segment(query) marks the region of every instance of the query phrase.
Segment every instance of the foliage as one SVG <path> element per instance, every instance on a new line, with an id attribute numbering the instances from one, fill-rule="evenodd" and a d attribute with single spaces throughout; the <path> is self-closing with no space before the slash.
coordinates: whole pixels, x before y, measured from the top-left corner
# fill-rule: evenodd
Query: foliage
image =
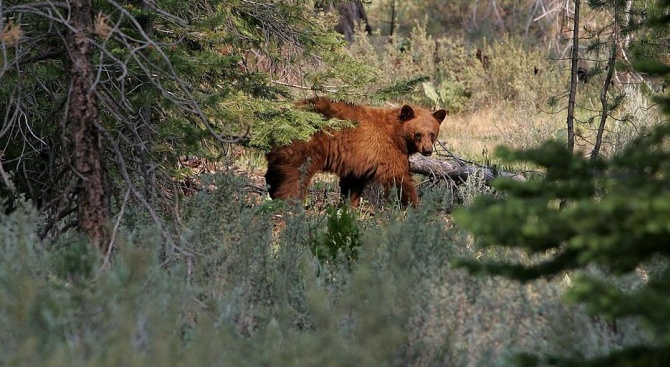
<path id="1" fill-rule="evenodd" d="M 564 87 L 567 80 L 564 70 L 544 52 L 526 49 L 519 40 L 506 37 L 502 37 L 490 42 L 485 42 L 481 52 L 489 58 L 489 65 L 479 79 L 475 79 L 472 88 L 476 94 L 475 103 L 479 104 L 486 103 L 487 99 L 509 101 L 521 101 L 530 102 L 543 108 L 550 96 L 556 95 Z"/>
<path id="2" fill-rule="evenodd" d="M 538 2 L 534 0 L 495 0 L 481 1 L 459 0 L 446 1 L 438 0 L 416 0 L 410 1 L 388 0 L 371 0 L 367 12 L 370 23 L 384 34 L 409 34 L 412 28 L 419 22 L 423 23 L 430 34 L 464 38 L 470 41 L 477 41 L 483 38 L 491 39 L 502 34 L 506 34 L 525 39 L 527 44 L 533 45 L 543 43 L 555 35 L 560 2 L 548 0 Z M 395 24 L 395 29 L 389 29 Z"/>
<path id="3" fill-rule="evenodd" d="M 440 200 L 428 201 L 418 209 L 405 212 L 385 210 L 368 217 L 358 216 L 354 224 L 361 231 L 355 267 L 324 268 L 310 250 L 310 232 L 328 233 L 327 223 L 316 213 L 278 206 L 276 202 L 254 202 L 239 177 L 227 173 L 210 177 L 211 189 L 185 199 L 179 256 L 163 257 L 163 240 L 150 219 L 134 216 L 122 221 L 117 233 L 117 251 L 112 252 L 111 267 L 101 267 L 97 252 L 74 246 L 82 237 L 63 235 L 53 247 L 36 236 L 43 222 L 29 204 L 21 204 L 12 214 L 0 216 L 0 247 L 0 364 L 18 366 L 152 365 L 171 366 L 196 365 L 238 366 L 243 365 L 493 365 L 502 361 L 510 350 L 543 351 L 600 352 L 615 348 L 636 335 L 631 325 L 619 324 L 619 330 L 632 331 L 622 340 L 605 325 L 588 317 L 583 311 L 560 303 L 561 282 L 543 282 L 528 286 L 473 277 L 448 265 L 455 255 L 474 255 L 466 236 L 445 224 Z M 581 346 L 559 344 L 561 349 L 545 341 L 560 341 L 570 339 L 585 341 Z M 77 258 L 76 266 L 63 267 L 63 260 Z M 129 206 L 127 213 L 143 213 Z"/>
<path id="4" fill-rule="evenodd" d="M 49 216 L 44 236 L 83 223 L 72 215 L 83 206 L 88 191 L 84 172 L 77 172 L 83 154 L 77 152 L 77 131 L 71 126 L 72 114 L 80 109 L 70 107 L 73 73 L 70 67 L 81 62 L 90 67 L 89 101 L 96 111 L 90 114 L 88 137 L 96 141 L 95 148 L 106 150 L 96 169 L 110 191 L 102 193 L 108 214 L 112 200 L 130 192 L 131 200 L 142 203 L 156 222 L 160 222 L 159 208 L 172 207 L 165 202 L 175 194 L 172 177 L 178 169 L 178 156 L 193 155 L 213 159 L 226 158 L 231 143 L 247 143 L 263 149 L 295 139 L 306 139 L 318 128 L 343 123 L 289 108 L 296 95 L 288 86 L 311 92 L 342 94 L 354 99 L 371 86 L 375 76 L 375 70 L 353 60 L 346 52 L 342 38 L 332 30 L 333 18 L 318 12 L 303 1 L 199 1 L 191 5 L 177 1 L 105 1 L 84 2 L 82 14 L 89 17 L 78 44 L 89 51 L 87 59 L 73 62 L 67 43 L 74 31 L 69 13 L 75 6 L 70 3 L 3 2 L 0 23 L 0 110 L 4 111 L 0 133 L 2 196 L 13 199 L 24 195 Z"/>
<path id="5" fill-rule="evenodd" d="M 646 326 L 652 338 L 638 347 L 590 360 L 573 360 L 569 365 L 604 365 L 629 353 L 639 353 L 637 359 L 626 359 L 630 365 L 647 365 L 649 361 L 661 362 L 668 352 L 668 318 L 666 313 L 657 311 L 665 308 L 670 301 L 665 290 L 669 284 L 668 249 L 670 210 L 670 197 L 667 193 L 668 178 L 670 173 L 668 144 L 670 125 L 664 124 L 636 139 L 624 150 L 610 160 L 587 160 L 572 155 L 560 143 L 548 143 L 539 148 L 521 152 L 499 151 L 505 158 L 511 160 L 530 160 L 547 171 L 543 179 L 520 183 L 501 179 L 495 186 L 507 194 L 504 198 L 480 198 L 473 206 L 458 213 L 459 222 L 474 233 L 484 248 L 505 248 L 521 250 L 529 260 L 516 263 L 464 261 L 463 265 L 474 271 L 482 271 L 524 281 L 563 274 L 581 268 L 566 297 L 572 301 L 584 304 L 589 312 L 615 322 L 633 317 Z M 624 287 L 623 276 L 636 278 L 635 273 L 643 275 L 632 288 Z M 553 364 L 562 365 L 557 355 Z"/>
<path id="6" fill-rule="evenodd" d="M 670 303 L 666 290 L 670 283 L 670 255 L 667 251 L 670 213 L 670 198 L 667 194 L 670 127 L 667 122 L 645 130 L 607 160 L 592 154 L 590 161 L 574 156 L 562 144 L 548 143 L 537 149 L 522 151 L 500 150 L 502 156 L 513 161 L 531 161 L 547 172 L 542 179 L 524 183 L 500 180 L 495 186 L 507 194 L 503 199 L 481 198 L 472 207 L 458 213 L 459 222 L 472 230 L 486 252 L 512 251 L 521 255 L 516 262 L 497 261 L 492 256 L 483 261 L 464 260 L 460 263 L 473 271 L 490 273 L 524 281 L 567 274 L 575 279 L 565 296 L 568 301 L 584 305 L 587 312 L 614 325 L 624 322 L 638 323 L 644 329 L 644 337 L 621 349 L 588 355 L 545 354 L 521 355 L 518 361 L 521 365 L 595 366 L 647 366 L 662 364 L 670 353 L 668 329 L 670 319 L 664 310 Z M 665 75 L 669 69 L 658 60 L 657 50 L 637 57 L 653 59 L 637 63 L 648 71 Z M 616 97 L 609 101 L 604 90 L 602 98 L 603 108 L 614 109 L 625 100 Z M 668 23 L 658 23 L 652 34 L 663 34 Z M 624 6 L 620 3 L 591 2 L 592 6 Z M 667 113 L 667 98 L 658 98 Z M 615 10 L 615 23 L 620 21 Z"/>
<path id="7" fill-rule="evenodd" d="M 445 108 L 454 113 L 467 113 L 499 102 L 522 101 L 533 106 L 542 106 L 553 95 L 558 94 L 567 78 L 557 64 L 538 51 L 527 51 L 520 42 L 510 38 L 502 38 L 485 44 L 479 50 L 488 60 L 486 68 L 477 58 L 477 48 L 466 46 L 464 39 L 444 37 L 435 38 L 427 33 L 423 25 L 416 25 L 407 38 L 391 37 L 385 45 L 378 45 L 383 39 L 379 35 L 368 37 L 361 34 L 350 47 L 353 55 L 356 59 L 374 66 L 383 72 L 379 80 L 389 82 L 395 78 L 410 79 L 425 75 L 429 80 L 421 80 L 423 89 L 411 94 L 407 93 L 405 98 L 410 99 L 415 103 Z"/>

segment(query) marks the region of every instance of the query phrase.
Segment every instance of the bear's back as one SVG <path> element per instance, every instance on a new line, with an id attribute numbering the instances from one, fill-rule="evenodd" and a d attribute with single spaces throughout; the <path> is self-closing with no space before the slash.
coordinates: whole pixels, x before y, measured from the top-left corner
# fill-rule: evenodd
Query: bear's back
<path id="1" fill-rule="evenodd" d="M 334 102 L 326 98 L 314 98 L 303 102 L 311 111 L 319 113 L 328 118 L 336 118 L 355 122 L 355 126 L 351 128 L 345 128 L 337 131 L 319 132 L 312 140 L 313 150 L 324 154 L 323 169 L 342 176 L 373 177 L 380 168 L 383 172 L 388 164 L 405 165 L 407 161 L 407 153 L 403 139 L 396 131 L 400 125 L 397 119 L 399 109 L 389 109 L 355 105 L 344 102 Z"/>
<path id="2" fill-rule="evenodd" d="M 393 109 L 389 109 L 366 106 L 361 106 L 345 102 L 338 102 L 322 97 L 317 97 L 303 101 L 297 104 L 306 106 L 308 110 L 321 114 L 327 118 L 335 118 L 357 122 L 357 126 L 366 125 L 375 125 L 378 127 L 389 126 L 391 128 L 396 116 L 392 112 Z"/>

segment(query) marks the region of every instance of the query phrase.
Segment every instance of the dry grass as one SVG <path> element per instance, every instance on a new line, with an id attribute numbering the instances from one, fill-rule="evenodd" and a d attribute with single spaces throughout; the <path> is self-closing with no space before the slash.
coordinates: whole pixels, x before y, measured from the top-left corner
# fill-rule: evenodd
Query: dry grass
<path id="1" fill-rule="evenodd" d="M 563 128 L 565 116 L 561 114 L 550 114 L 532 107 L 509 103 L 500 103 L 493 106 L 484 108 L 469 114 L 463 114 L 448 116 L 443 123 L 440 136 L 452 153 L 467 159 L 481 162 L 490 159 L 496 147 L 503 145 L 516 148 L 528 148 L 554 137 L 559 137 Z"/>
<path id="2" fill-rule="evenodd" d="M 495 111 L 492 109 L 484 109 L 468 114 L 449 116 L 444 120 L 441 131 L 440 139 L 444 141 L 449 150 L 454 154 L 470 160 L 478 160 L 485 156 L 497 146 L 504 142 L 499 135 L 498 130 L 494 122 Z"/>
<path id="3" fill-rule="evenodd" d="M 502 145 L 518 149 L 530 148 L 550 139 L 567 141 L 566 114 L 565 110 L 554 113 L 543 111 L 530 102 L 498 102 L 491 106 L 482 108 L 470 113 L 447 116 L 442 126 L 440 138 L 452 153 L 466 159 L 484 163 L 492 158 L 496 147 Z M 665 119 L 649 96 L 641 92 L 639 88 L 628 87 L 624 91 L 627 97 L 621 108 L 613 113 L 614 117 L 608 119 L 601 153 L 606 157 L 610 157 L 619 151 L 634 137 L 651 127 L 660 123 Z M 578 135 L 576 141 L 576 153 L 586 155 L 593 149 L 599 116 L 596 105 L 589 105 L 584 101 L 578 101 L 578 105 L 575 124 L 575 130 Z"/>

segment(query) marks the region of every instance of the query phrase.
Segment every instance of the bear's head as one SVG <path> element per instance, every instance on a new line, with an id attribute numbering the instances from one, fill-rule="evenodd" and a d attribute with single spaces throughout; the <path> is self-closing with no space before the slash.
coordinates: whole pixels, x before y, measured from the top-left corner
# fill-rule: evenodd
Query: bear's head
<path id="1" fill-rule="evenodd" d="M 425 156 L 430 156 L 433 151 L 433 145 L 438 136 L 440 125 L 446 116 L 446 111 L 442 109 L 433 112 L 420 108 L 403 105 L 399 112 L 398 119 L 401 125 L 400 130 L 402 136 L 406 142 L 409 154 L 420 153 Z"/>

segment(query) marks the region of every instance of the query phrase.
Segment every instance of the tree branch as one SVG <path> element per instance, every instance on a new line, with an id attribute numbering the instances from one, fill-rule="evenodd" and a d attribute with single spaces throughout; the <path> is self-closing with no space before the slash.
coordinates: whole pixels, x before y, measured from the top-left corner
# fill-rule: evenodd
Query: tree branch
<path id="1" fill-rule="evenodd" d="M 502 172 L 491 167 L 474 164 L 453 156 L 451 160 L 432 158 L 426 157 L 419 154 L 416 154 L 409 157 L 410 165 L 410 172 L 424 175 L 433 178 L 449 180 L 457 184 L 465 182 L 470 176 L 482 174 L 487 184 L 494 178 L 499 177 L 508 177 L 520 181 L 525 181 L 524 177 L 521 173 Z"/>

